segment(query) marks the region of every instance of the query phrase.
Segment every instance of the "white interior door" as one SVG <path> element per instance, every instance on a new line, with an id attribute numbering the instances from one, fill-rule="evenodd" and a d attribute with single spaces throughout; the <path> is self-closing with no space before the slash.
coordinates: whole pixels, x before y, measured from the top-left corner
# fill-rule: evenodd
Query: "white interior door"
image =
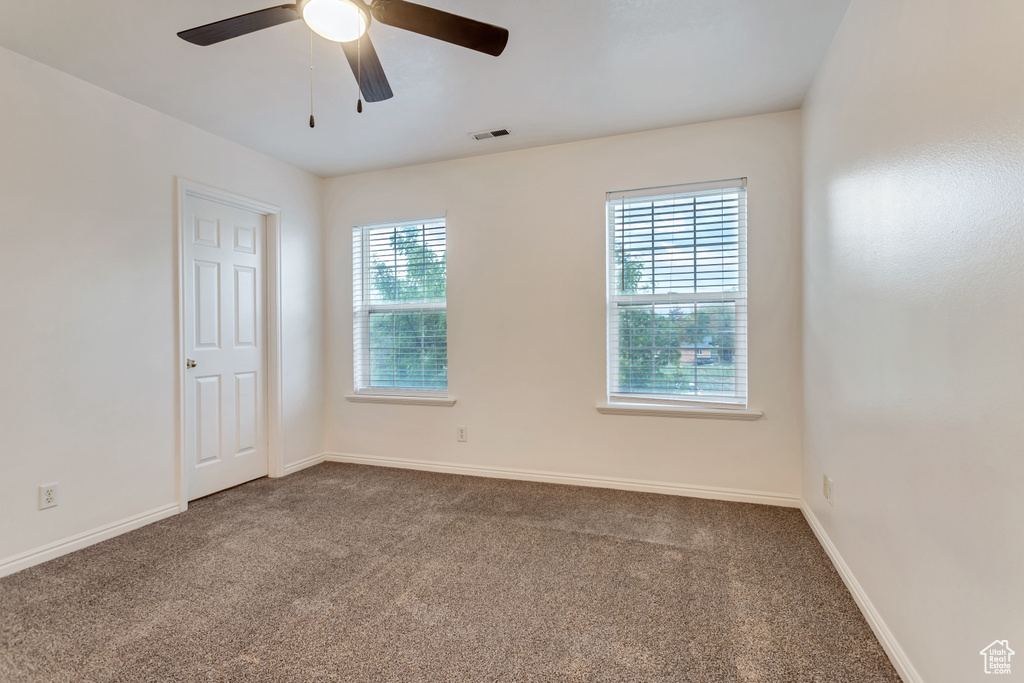
<path id="1" fill-rule="evenodd" d="M 188 501 L 268 474 L 264 268 L 266 216 L 204 199 L 187 196 L 184 205 L 184 347 L 186 368 L 185 395 L 185 471 Z"/>

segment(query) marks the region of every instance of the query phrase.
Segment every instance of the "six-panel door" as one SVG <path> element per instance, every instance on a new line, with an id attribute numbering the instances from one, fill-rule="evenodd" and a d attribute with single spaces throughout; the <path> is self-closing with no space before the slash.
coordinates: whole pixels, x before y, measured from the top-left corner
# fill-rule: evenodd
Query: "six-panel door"
<path id="1" fill-rule="evenodd" d="M 184 295 L 185 356 L 196 364 L 185 370 L 185 445 L 187 492 L 189 501 L 268 474 L 265 374 L 266 358 L 264 327 L 264 253 L 265 216 L 206 200 L 187 196 L 185 204 Z"/>

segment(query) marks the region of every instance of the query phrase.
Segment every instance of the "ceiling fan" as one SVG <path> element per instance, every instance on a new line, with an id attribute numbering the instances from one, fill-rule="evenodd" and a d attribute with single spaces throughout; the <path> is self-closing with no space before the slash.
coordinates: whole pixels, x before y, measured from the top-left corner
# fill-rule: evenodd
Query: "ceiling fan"
<path id="1" fill-rule="evenodd" d="M 179 37 L 193 44 L 206 46 L 302 18 L 315 33 L 329 40 L 340 43 L 360 87 L 361 92 L 368 102 L 377 102 L 391 98 L 393 94 L 381 64 L 366 32 L 372 18 L 382 23 L 494 56 L 500 55 L 507 44 L 509 33 L 507 29 L 402 0 L 371 0 L 368 4 L 362 0 L 301 0 L 294 4 L 287 4 L 256 11 L 179 32 Z"/>

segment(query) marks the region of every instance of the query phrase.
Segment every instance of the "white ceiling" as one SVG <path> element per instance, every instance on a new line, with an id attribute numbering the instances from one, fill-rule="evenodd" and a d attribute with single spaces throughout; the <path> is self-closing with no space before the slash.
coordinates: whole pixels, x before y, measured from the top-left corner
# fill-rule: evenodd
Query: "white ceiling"
<path id="1" fill-rule="evenodd" d="M 355 112 L 356 84 L 339 46 L 316 36 L 314 44 L 316 129 L 309 129 L 309 30 L 300 20 L 204 48 L 177 39 L 177 31 L 273 5 L 287 0 L 0 0 L 0 45 L 248 147 L 325 177 L 369 170 L 799 107 L 850 0 L 421 0 L 423 4 L 509 28 L 511 36 L 505 53 L 498 59 L 374 22 L 369 31 L 396 97 Z M 514 136 L 478 142 L 466 134 L 496 127 L 512 128 Z"/>

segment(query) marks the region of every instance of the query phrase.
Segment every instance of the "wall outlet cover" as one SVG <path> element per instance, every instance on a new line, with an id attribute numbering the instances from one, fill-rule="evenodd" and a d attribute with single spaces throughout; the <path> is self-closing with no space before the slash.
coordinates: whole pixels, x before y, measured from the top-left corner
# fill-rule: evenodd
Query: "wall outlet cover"
<path id="1" fill-rule="evenodd" d="M 55 482 L 39 486 L 39 510 L 55 507 L 59 504 L 59 483 Z"/>

